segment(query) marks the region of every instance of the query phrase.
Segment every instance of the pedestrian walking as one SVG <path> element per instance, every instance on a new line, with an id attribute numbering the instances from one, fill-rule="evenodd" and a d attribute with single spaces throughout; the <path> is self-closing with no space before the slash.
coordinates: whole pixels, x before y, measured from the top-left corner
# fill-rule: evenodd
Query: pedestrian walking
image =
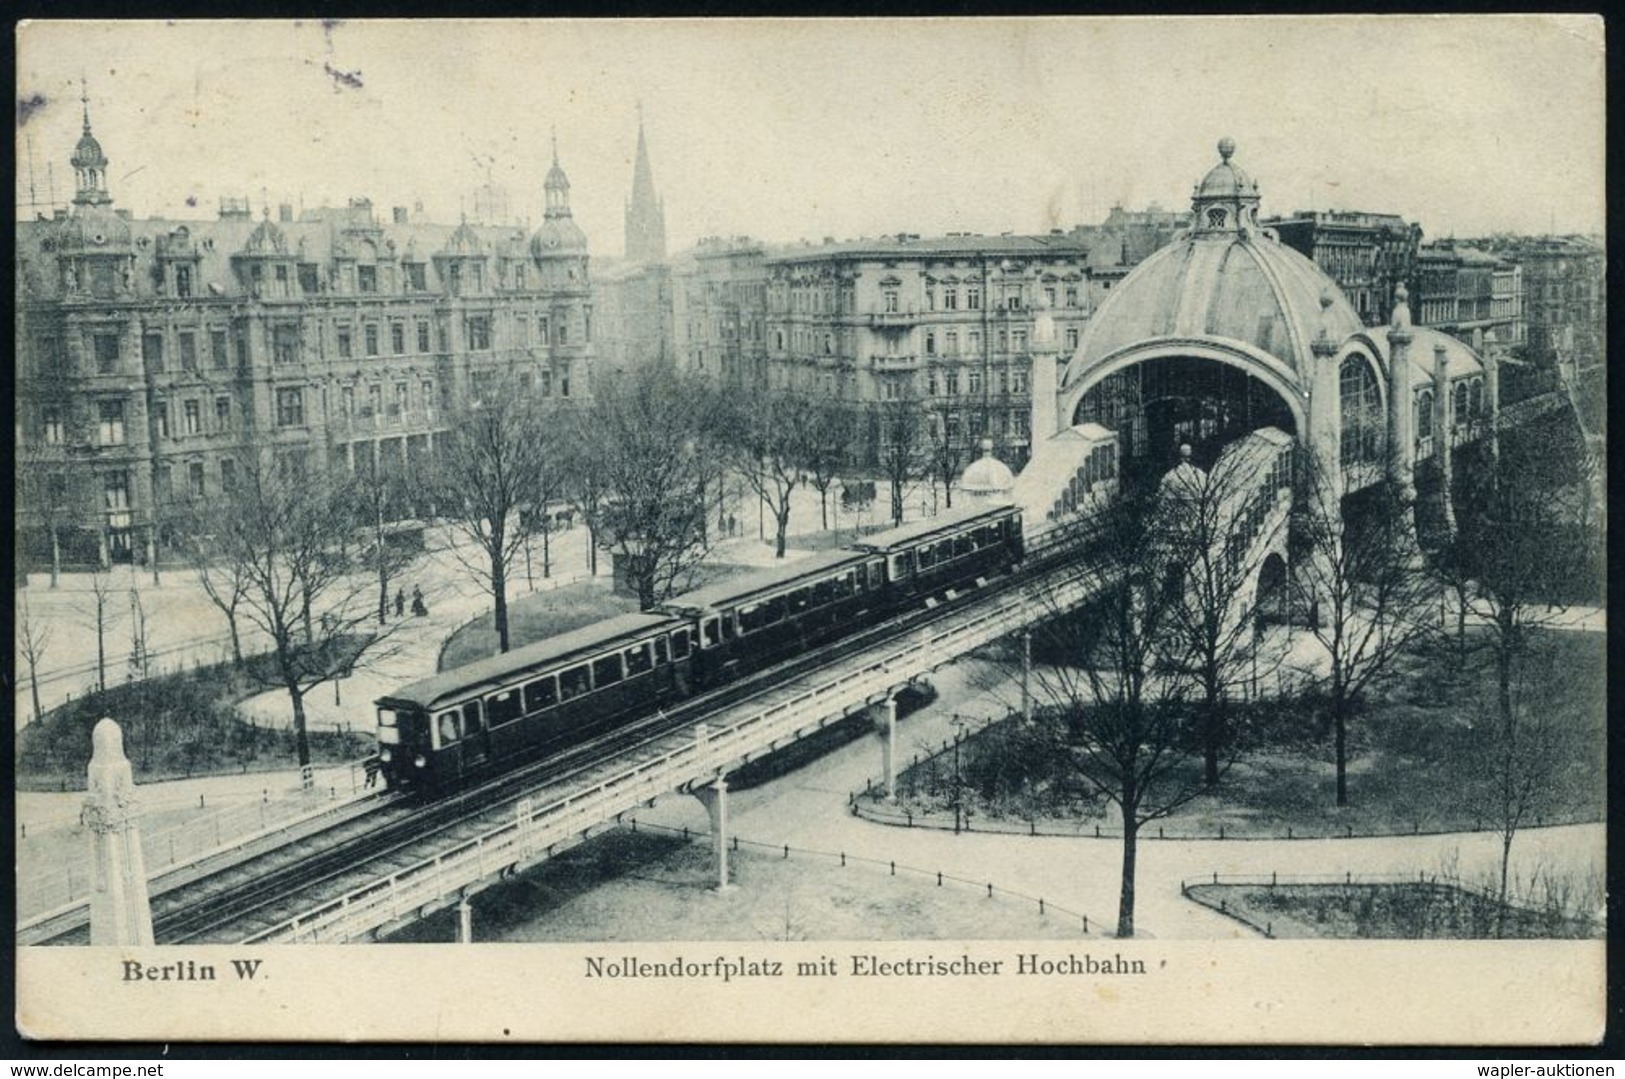
<path id="1" fill-rule="evenodd" d="M 364 759 L 363 763 L 365 774 L 365 788 L 372 788 L 376 786 L 382 767 L 382 762 L 379 756 L 375 754 Z"/>
<path id="2" fill-rule="evenodd" d="M 420 617 L 427 616 L 428 612 L 421 590 L 418 586 L 414 586 L 412 600 L 412 610 L 414 615 Z"/>
<path id="3" fill-rule="evenodd" d="M 395 614 L 397 618 L 402 617 L 405 611 L 405 596 L 404 589 L 398 589 L 395 599 Z"/>

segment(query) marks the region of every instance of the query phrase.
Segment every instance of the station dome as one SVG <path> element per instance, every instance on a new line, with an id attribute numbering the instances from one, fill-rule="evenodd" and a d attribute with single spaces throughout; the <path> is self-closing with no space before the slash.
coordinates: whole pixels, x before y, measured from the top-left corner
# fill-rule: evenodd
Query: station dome
<path id="1" fill-rule="evenodd" d="M 982 455 L 970 464 L 962 474 L 959 485 L 962 494 L 975 500 L 1007 500 L 1015 482 L 1015 478 L 1010 468 L 993 455 L 993 440 L 984 438 L 981 443 Z"/>
<path id="2" fill-rule="evenodd" d="M 1276 369 L 1283 381 L 1302 385 L 1311 364 L 1311 342 L 1323 328 L 1339 341 L 1362 330 L 1362 321 L 1332 279 L 1316 265 L 1257 224 L 1258 185 L 1230 159 L 1235 144 L 1227 138 L 1219 143 L 1220 160 L 1196 188 L 1191 228 L 1140 263 L 1108 295 L 1091 318 L 1064 375 L 1063 385 L 1075 385 L 1125 350 L 1162 343 L 1171 350 L 1183 345 L 1210 345 Z M 1323 313 L 1322 296 L 1331 300 Z"/>

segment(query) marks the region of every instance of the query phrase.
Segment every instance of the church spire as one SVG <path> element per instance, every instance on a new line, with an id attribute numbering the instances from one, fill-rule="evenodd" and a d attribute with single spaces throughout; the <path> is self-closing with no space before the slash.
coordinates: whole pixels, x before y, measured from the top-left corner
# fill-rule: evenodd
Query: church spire
<path id="1" fill-rule="evenodd" d="M 666 239 L 663 206 L 656 193 L 644 129 L 642 104 L 638 102 L 638 134 L 631 197 L 625 212 L 625 253 L 628 260 L 652 262 L 662 261 L 666 255 Z"/>

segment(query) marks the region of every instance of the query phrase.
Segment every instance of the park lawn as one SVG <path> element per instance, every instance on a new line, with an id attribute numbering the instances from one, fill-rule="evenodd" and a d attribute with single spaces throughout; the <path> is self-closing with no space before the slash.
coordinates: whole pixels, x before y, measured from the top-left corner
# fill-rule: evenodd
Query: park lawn
<path id="1" fill-rule="evenodd" d="M 510 647 L 517 648 L 637 609 L 637 599 L 615 594 L 605 581 L 567 585 L 552 591 L 518 594 L 509 600 Z M 497 639 L 493 614 L 488 612 L 457 629 L 442 648 L 439 670 L 455 668 L 497 654 Z"/>
<path id="2" fill-rule="evenodd" d="M 1467 751 L 1475 725 L 1491 722 L 1496 681 L 1488 653 L 1480 649 L 1469 656 L 1470 670 L 1458 674 L 1452 651 L 1435 647 L 1406 658 L 1374 692 L 1350 726 L 1349 805 L 1337 808 L 1330 730 L 1321 730 L 1309 704 L 1280 706 L 1281 720 L 1267 739 L 1235 761 L 1213 793 L 1198 796 L 1152 826 L 1171 836 L 1315 836 L 1473 830 L 1495 826 L 1483 775 L 1475 774 Z M 1540 789 L 1526 825 L 1603 819 L 1605 807 L 1606 640 L 1600 633 L 1537 631 L 1538 662 L 1531 663 L 1524 701 L 1545 711 L 1563 731 L 1557 780 Z M 1105 801 L 1080 798 L 1077 778 L 1052 768 L 1050 777 L 1022 788 L 975 789 L 978 754 L 997 745 L 997 724 L 961 747 L 972 814 L 982 820 L 1106 822 Z M 952 756 L 941 754 L 904 772 L 899 784 L 914 813 L 952 814 Z M 1194 784 L 1201 764 L 1193 760 L 1184 779 Z"/>

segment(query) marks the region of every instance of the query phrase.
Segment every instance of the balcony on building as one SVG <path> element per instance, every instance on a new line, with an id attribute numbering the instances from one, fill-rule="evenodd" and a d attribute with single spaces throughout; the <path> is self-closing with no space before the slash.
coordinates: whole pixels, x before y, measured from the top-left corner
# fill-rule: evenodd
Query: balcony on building
<path id="1" fill-rule="evenodd" d="M 906 355 L 870 355 L 871 368 L 877 372 L 909 372 L 919 369 L 919 356 L 911 353 Z"/>
<path id="2" fill-rule="evenodd" d="M 872 312 L 869 317 L 871 327 L 877 329 L 904 329 L 912 327 L 918 323 L 920 316 L 918 311 L 882 311 Z"/>

